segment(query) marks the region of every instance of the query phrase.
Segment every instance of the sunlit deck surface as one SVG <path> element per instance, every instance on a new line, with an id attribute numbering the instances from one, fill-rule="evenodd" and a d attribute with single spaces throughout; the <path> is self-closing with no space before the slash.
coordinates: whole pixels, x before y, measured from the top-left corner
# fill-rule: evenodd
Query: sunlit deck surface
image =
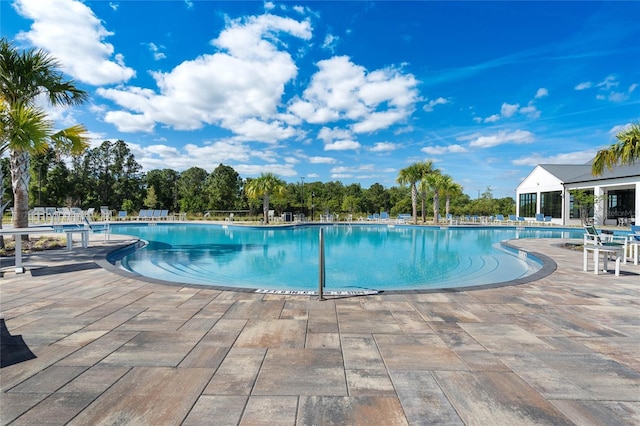
<path id="1" fill-rule="evenodd" d="M 557 264 L 557 270 L 545 278 L 523 285 L 471 291 L 345 297 L 319 301 L 315 297 L 268 295 L 156 284 L 115 274 L 99 267 L 92 258 L 125 242 L 114 235 L 108 243 L 93 235 L 88 249 L 58 250 L 25 257 L 26 274 L 5 273 L 0 282 L 1 311 L 11 337 L 20 336 L 36 357 L 1 368 L 1 424 L 92 424 L 189 425 L 262 424 L 277 425 L 408 424 L 525 425 L 597 424 L 640 425 L 640 266 L 621 264 L 621 276 L 582 272 L 582 252 L 558 247 L 559 240 L 520 240 L 515 245 L 549 255 Z M 7 343 L 16 343 L 4 335 L 3 354 Z M 2 258 L 0 266 L 7 267 L 10 261 Z"/>

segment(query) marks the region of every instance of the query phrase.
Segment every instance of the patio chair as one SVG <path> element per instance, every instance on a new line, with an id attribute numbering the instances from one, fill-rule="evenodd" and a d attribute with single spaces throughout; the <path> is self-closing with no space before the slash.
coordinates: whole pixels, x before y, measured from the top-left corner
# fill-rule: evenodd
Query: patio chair
<path id="1" fill-rule="evenodd" d="M 627 241 L 626 236 L 616 236 L 612 233 L 603 235 L 592 225 L 585 225 L 585 229 L 583 249 L 583 270 L 588 271 L 587 263 L 588 251 L 593 251 L 594 255 L 594 272 L 598 274 L 598 258 L 601 251 L 604 257 L 604 269 L 606 272 L 606 263 L 609 256 L 614 255 L 616 264 L 615 269 L 615 275 L 619 276 L 619 266 L 621 258 L 626 265 L 626 261 Z M 623 238 L 623 242 L 614 242 L 616 238 Z"/>
<path id="2" fill-rule="evenodd" d="M 127 211 L 122 210 L 118 212 L 118 220 L 126 220 L 127 218 Z"/>
<path id="3" fill-rule="evenodd" d="M 501 214 L 497 214 L 494 219 L 494 222 L 496 222 L 500 224 L 503 224 L 505 221 L 504 215 Z"/>

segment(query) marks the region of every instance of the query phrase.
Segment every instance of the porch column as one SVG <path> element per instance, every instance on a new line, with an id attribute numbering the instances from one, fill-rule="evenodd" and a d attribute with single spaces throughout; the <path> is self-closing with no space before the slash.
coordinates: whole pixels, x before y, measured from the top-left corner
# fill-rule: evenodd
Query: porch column
<path id="1" fill-rule="evenodd" d="M 605 207 L 606 199 L 605 192 L 601 186 L 594 186 L 594 195 L 598 201 L 595 202 L 594 207 L 594 225 L 603 225 L 605 218 Z"/>
<path id="2" fill-rule="evenodd" d="M 569 191 L 563 184 L 562 195 L 562 211 L 561 215 L 562 219 L 562 225 L 568 225 L 570 218 L 570 204 L 571 196 Z"/>

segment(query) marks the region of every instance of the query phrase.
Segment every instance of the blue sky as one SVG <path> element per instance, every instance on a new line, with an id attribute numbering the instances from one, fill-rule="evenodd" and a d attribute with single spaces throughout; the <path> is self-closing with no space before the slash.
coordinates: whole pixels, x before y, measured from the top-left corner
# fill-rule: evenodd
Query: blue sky
<path id="1" fill-rule="evenodd" d="M 169 168 L 181 171 L 196 165 L 210 172 L 220 163 L 232 166 L 243 178 L 270 171 L 289 182 L 333 181 L 394 186 L 399 170 L 416 161 L 430 160 L 474 197 L 489 187 L 496 197 L 515 196 L 515 188 L 537 163 L 587 163 L 599 149 L 612 143 L 617 132 L 640 117 L 640 2 L 399 2 L 335 1 L 299 2 L 150 1 L 0 0 L 1 33 L 22 48 L 35 47 L 47 50 L 62 63 L 64 72 L 90 94 L 90 101 L 80 108 L 50 111 L 59 127 L 79 122 L 88 127 L 95 147 L 105 140 L 125 140 L 144 169 Z"/>

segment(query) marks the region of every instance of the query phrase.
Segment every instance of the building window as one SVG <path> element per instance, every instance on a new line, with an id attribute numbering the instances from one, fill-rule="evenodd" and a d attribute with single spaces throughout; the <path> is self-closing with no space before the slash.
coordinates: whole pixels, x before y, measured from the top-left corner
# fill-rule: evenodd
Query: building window
<path id="1" fill-rule="evenodd" d="M 536 213 L 536 193 L 527 193 L 525 194 L 520 194 L 519 199 L 519 212 L 520 216 L 529 217 L 534 217 Z"/>
<path id="2" fill-rule="evenodd" d="M 551 192 L 545 192 L 541 193 L 541 213 L 545 216 L 550 216 L 553 218 L 561 218 L 562 214 L 562 191 L 553 191 Z"/>
<path id="3" fill-rule="evenodd" d="M 635 216 L 635 190 L 614 190 L 608 192 L 607 201 L 607 219 L 630 218 Z"/>

